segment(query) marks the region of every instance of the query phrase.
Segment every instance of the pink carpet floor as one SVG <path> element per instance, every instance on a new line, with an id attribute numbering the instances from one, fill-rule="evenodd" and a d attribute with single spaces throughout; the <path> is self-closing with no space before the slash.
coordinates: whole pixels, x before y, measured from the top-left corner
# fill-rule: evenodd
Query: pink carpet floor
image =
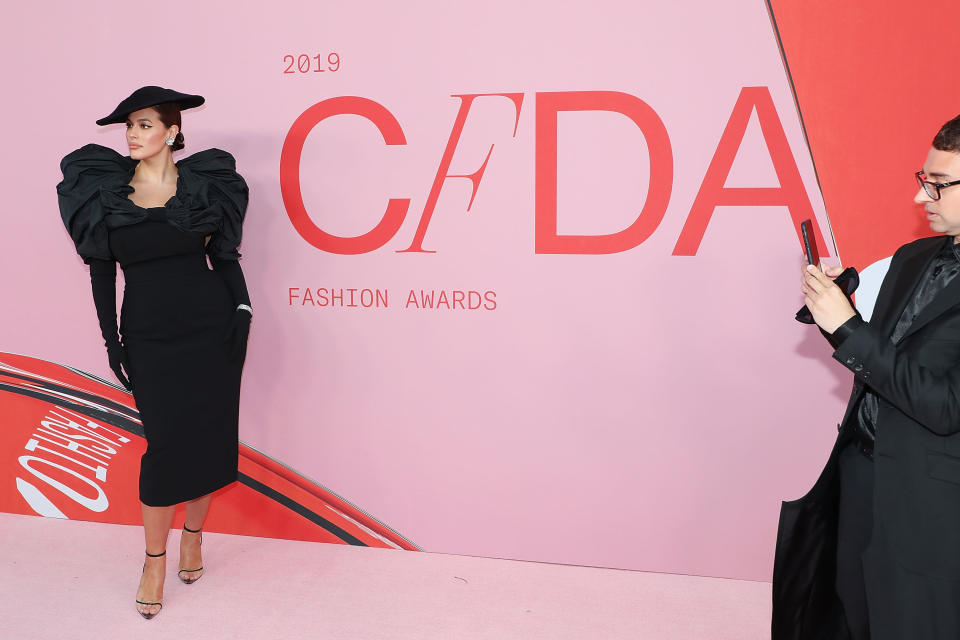
<path id="1" fill-rule="evenodd" d="M 136 614 L 133 602 L 142 562 L 142 536 L 140 528 L 5 514 L 0 514 L 0 634 L 4 640 L 223 639 L 463 640 L 552 639 L 648 639 L 709 640 L 769 638 L 770 583 L 578 567 L 213 534 L 204 534 L 205 575 L 197 584 L 185 586 L 176 579 L 178 532 L 171 533 L 163 611 L 150 622 Z"/>

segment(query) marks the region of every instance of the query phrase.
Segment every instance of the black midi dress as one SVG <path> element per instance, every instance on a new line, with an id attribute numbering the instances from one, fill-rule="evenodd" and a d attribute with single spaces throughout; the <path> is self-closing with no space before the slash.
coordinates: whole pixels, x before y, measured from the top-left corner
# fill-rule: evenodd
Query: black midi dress
<path id="1" fill-rule="evenodd" d="M 61 214 L 81 256 L 86 259 L 115 260 L 123 270 L 125 283 L 119 331 L 129 364 L 129 377 L 146 436 L 147 448 L 141 460 L 140 500 L 149 506 L 166 506 L 198 498 L 225 486 L 237 479 L 239 396 L 244 350 L 233 354 L 224 336 L 236 310 L 225 280 L 208 267 L 207 258 L 236 261 L 247 200 L 247 187 L 229 154 L 213 148 L 178 161 L 177 193 L 162 208 L 139 208 L 128 197 L 136 162 L 102 146 L 88 145 L 66 156 L 61 165 L 65 179 L 58 186 Z"/>

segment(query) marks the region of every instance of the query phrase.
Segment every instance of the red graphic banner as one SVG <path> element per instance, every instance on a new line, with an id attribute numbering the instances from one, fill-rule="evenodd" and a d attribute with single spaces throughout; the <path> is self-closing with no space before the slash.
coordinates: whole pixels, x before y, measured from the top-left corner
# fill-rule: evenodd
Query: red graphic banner
<path id="1" fill-rule="evenodd" d="M 934 38 L 921 29 L 904 28 L 924 21 L 922 14 L 940 24 L 953 24 L 960 19 L 960 5 L 940 2 L 922 9 L 908 3 L 885 3 L 880 7 L 820 0 L 801 2 L 769 0 L 794 88 L 839 252 L 844 263 L 861 269 L 892 254 L 901 245 L 916 238 L 933 235 L 920 208 L 911 201 L 918 188 L 912 174 L 920 169 L 940 125 L 960 113 L 960 88 L 942 75 L 942 63 L 955 59 L 955 42 L 949 37 Z"/>
<path id="2" fill-rule="evenodd" d="M 140 508 L 137 496 L 139 460 L 146 448 L 142 427 L 132 396 L 115 385 L 76 369 L 14 354 L 0 353 L 0 414 L 5 416 L 0 442 L 5 459 L 0 462 L 0 511 L 123 524 L 139 524 Z M 416 546 L 360 509 L 267 456 L 241 443 L 239 461 L 239 481 L 219 492 L 204 528 L 210 531 L 387 548 L 415 550 Z"/>

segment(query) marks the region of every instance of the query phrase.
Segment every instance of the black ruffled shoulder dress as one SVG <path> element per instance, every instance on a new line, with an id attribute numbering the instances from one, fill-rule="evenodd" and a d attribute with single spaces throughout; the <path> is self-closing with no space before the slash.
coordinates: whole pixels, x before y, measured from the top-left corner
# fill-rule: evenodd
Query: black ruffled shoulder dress
<path id="1" fill-rule="evenodd" d="M 140 501 L 151 506 L 166 506 L 198 498 L 225 486 L 237 479 L 239 395 L 244 352 L 232 356 L 224 337 L 236 306 L 223 279 L 208 267 L 207 258 L 236 261 L 249 191 L 230 154 L 213 148 L 178 161 L 177 192 L 162 208 L 140 208 L 128 198 L 136 161 L 100 145 L 88 145 L 67 155 L 60 164 L 65 179 L 57 186 L 61 216 L 83 259 L 115 260 L 123 269 L 125 283 L 119 332 L 128 358 L 131 384 L 149 445 L 141 460 Z"/>

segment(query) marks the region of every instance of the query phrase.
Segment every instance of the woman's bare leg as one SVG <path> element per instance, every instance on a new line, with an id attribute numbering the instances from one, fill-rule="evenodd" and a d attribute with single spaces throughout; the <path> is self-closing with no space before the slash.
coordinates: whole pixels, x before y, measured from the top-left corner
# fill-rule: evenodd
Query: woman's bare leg
<path id="1" fill-rule="evenodd" d="M 199 578 L 202 574 L 202 570 L 192 571 L 185 571 L 185 569 L 202 569 L 201 533 L 181 532 L 180 545 L 179 575 L 184 581 L 191 582 Z M 211 502 L 212 494 L 208 494 L 199 498 L 185 503 L 185 528 L 197 531 L 202 529 Z"/>
<path id="2" fill-rule="evenodd" d="M 171 525 L 174 513 L 174 506 L 158 507 L 153 507 L 141 503 L 142 514 L 145 538 L 145 549 L 148 554 L 156 554 L 161 553 L 165 550 L 167 538 Z M 143 602 L 162 602 L 166 556 L 152 557 L 146 556 L 144 568 L 137 594 L 136 599 Z M 138 611 L 149 614 L 154 614 L 160 611 L 160 605 L 146 605 L 136 604 Z"/>

